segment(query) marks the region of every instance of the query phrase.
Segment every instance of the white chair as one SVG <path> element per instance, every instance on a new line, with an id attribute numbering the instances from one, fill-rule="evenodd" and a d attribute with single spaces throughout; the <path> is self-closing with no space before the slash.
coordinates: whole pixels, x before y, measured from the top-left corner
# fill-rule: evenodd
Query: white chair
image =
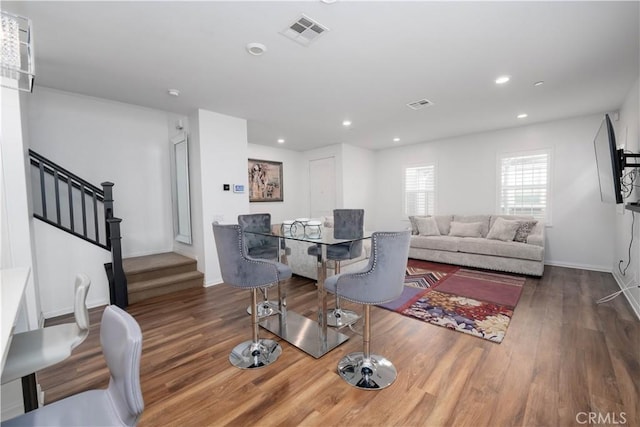
<path id="1" fill-rule="evenodd" d="M 81 273 L 76 276 L 75 283 L 75 296 L 74 307 L 75 323 L 69 323 L 31 330 L 13 335 L 1 378 L 2 384 L 21 378 L 58 363 L 70 357 L 72 351 L 85 340 L 89 332 L 89 316 L 86 299 L 91 282 L 87 275 Z"/>
<path id="2" fill-rule="evenodd" d="M 107 306 L 103 314 L 100 330 L 100 343 L 110 374 L 108 389 L 86 391 L 60 400 L 2 423 L 2 427 L 29 426 L 135 426 L 144 409 L 144 405 L 140 383 L 140 365 L 142 342 L 142 335 L 139 325 L 131 315 L 116 306 Z"/>

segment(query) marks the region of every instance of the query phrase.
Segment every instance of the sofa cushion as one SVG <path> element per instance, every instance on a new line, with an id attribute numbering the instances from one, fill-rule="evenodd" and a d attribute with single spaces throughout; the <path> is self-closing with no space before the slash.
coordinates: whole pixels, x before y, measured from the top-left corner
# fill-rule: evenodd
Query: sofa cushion
<path id="1" fill-rule="evenodd" d="M 503 218 L 498 218 L 493 224 L 487 235 L 487 239 L 494 240 L 509 241 L 513 241 L 517 231 L 521 224 L 519 221 L 512 220 L 508 220 Z"/>
<path id="2" fill-rule="evenodd" d="M 461 239 L 456 237 L 446 236 L 411 236 L 411 240 L 410 247 L 425 249 L 440 250 L 454 252 L 458 251 L 458 243 Z"/>
<path id="3" fill-rule="evenodd" d="M 459 222 L 467 223 L 480 222 L 482 223 L 481 232 L 481 237 L 486 237 L 489 231 L 490 225 L 490 215 L 472 215 L 468 216 L 462 215 L 454 215 L 452 221 Z"/>
<path id="4" fill-rule="evenodd" d="M 439 229 L 434 217 L 428 217 L 424 218 L 420 217 L 416 217 L 415 220 L 418 230 L 418 235 L 429 236 L 435 236 L 440 235 Z"/>
<path id="5" fill-rule="evenodd" d="M 453 216 L 451 215 L 423 215 L 421 216 L 417 215 L 412 216 L 408 216 L 411 223 L 411 229 L 413 235 L 418 235 L 419 233 L 417 226 L 416 219 L 421 218 L 426 218 L 433 217 L 437 224 L 440 235 L 445 235 L 449 234 L 450 228 L 450 224 L 452 220 Z"/>
<path id="6" fill-rule="evenodd" d="M 449 236 L 464 237 L 482 237 L 483 222 L 460 222 L 452 221 Z"/>
<path id="7" fill-rule="evenodd" d="M 542 261 L 544 251 L 543 247 L 516 242 L 506 242 L 498 240 L 491 240 L 484 238 L 465 238 L 459 240 L 457 244 L 458 251 L 467 253 L 471 253 L 485 255 L 500 256 L 510 258 L 515 258 L 526 259 L 536 261 Z"/>

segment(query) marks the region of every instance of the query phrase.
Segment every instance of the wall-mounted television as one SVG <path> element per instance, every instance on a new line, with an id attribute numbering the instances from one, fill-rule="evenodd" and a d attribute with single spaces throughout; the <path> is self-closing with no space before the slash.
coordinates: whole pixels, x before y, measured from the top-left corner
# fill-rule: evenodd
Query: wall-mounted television
<path id="1" fill-rule="evenodd" d="M 624 160 L 624 154 L 622 149 L 618 149 L 616 145 L 615 134 L 611 120 L 608 114 L 606 113 L 594 140 L 594 144 L 601 197 L 602 202 L 609 203 L 623 203 L 621 179 L 622 179 Z"/>
<path id="2" fill-rule="evenodd" d="M 603 202 L 621 204 L 624 198 L 629 197 L 633 188 L 635 179 L 638 173 L 628 173 L 625 180 L 624 169 L 628 167 L 636 169 L 636 172 L 640 167 L 640 154 L 632 153 L 625 153 L 623 149 L 617 149 L 614 129 L 609 115 L 605 114 L 604 118 L 594 140 L 594 143 L 600 190 L 601 199 Z M 640 199 L 631 205 L 640 206 Z"/>

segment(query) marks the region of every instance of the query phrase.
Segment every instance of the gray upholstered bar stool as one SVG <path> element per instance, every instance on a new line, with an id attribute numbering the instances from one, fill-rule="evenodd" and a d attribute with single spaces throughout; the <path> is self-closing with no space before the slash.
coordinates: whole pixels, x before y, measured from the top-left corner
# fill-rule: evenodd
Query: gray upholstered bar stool
<path id="1" fill-rule="evenodd" d="M 263 259 L 278 261 L 279 249 L 277 237 L 272 237 L 255 234 L 247 233 L 243 235 L 245 252 L 249 257 Z M 256 214 L 244 214 L 238 216 L 238 223 L 242 231 L 271 233 L 271 215 L 268 213 L 258 213 Z M 263 295 L 263 301 L 257 304 L 258 316 L 263 317 L 269 316 L 275 314 L 279 302 L 268 299 L 267 288 L 260 288 Z M 252 306 L 248 306 L 247 312 L 252 315 Z M 286 248 L 282 247 L 285 251 L 286 256 Z"/>
<path id="2" fill-rule="evenodd" d="M 100 329 L 100 344 L 111 376 L 107 389 L 85 391 L 47 405 L 2 423 L 2 427 L 27 426 L 85 426 L 135 426 L 144 409 L 144 405 L 140 383 L 140 364 L 142 344 L 142 335 L 140 327 L 133 317 L 116 306 L 107 306 L 103 313 Z"/>
<path id="3" fill-rule="evenodd" d="M 236 287 L 251 290 L 251 307 L 255 307 L 257 303 L 257 289 L 271 286 L 291 277 L 292 272 L 289 267 L 281 263 L 273 261 L 253 258 L 246 256 L 244 250 L 243 233 L 238 225 L 222 225 L 214 223 L 212 226 L 223 280 L 226 284 Z M 267 366 L 277 359 L 282 350 L 279 344 L 273 340 L 259 339 L 258 332 L 259 328 L 257 310 L 253 310 L 251 315 L 252 331 L 252 340 L 243 342 L 235 347 L 229 357 L 230 362 L 235 366 L 243 369 Z"/>
<path id="4" fill-rule="evenodd" d="M 349 354 L 339 361 L 338 372 L 343 379 L 353 386 L 364 389 L 381 389 L 390 385 L 397 378 L 397 371 L 391 362 L 382 356 L 370 353 L 370 337 L 371 333 L 370 310 L 371 305 L 391 301 L 399 297 L 402 293 L 409 249 L 410 231 L 398 232 L 375 232 L 372 236 L 371 256 L 367 267 L 359 272 L 342 274 L 329 277 L 325 282 L 325 287 L 328 291 L 336 294 L 345 299 L 364 305 L 363 351 Z"/>
<path id="5" fill-rule="evenodd" d="M 333 211 L 334 225 L 334 238 L 341 239 L 362 238 L 364 230 L 364 209 L 336 209 Z M 335 262 L 335 274 L 340 274 L 340 261 L 356 258 L 361 255 L 363 243 L 361 239 L 350 242 L 327 246 L 327 259 Z M 345 310 L 340 307 L 340 299 L 337 293 L 335 296 L 335 308 L 327 312 L 327 325 L 335 327 L 341 327 L 349 325 L 357 321 L 360 316 L 352 310 Z M 308 255 L 318 256 L 319 247 L 313 246 L 308 249 Z"/>
<path id="6" fill-rule="evenodd" d="M 0 381 L 3 384 L 31 374 L 63 361 L 69 357 L 72 351 L 85 340 L 89 332 L 89 316 L 86 299 L 91 283 L 87 275 L 81 273 L 76 276 L 75 283 L 74 312 L 75 322 L 57 325 L 31 330 L 13 335 Z"/>

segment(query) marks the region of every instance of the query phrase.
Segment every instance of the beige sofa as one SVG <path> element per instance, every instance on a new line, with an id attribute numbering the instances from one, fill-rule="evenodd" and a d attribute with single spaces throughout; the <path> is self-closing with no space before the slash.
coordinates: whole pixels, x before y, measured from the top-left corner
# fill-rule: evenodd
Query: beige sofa
<path id="1" fill-rule="evenodd" d="M 451 215 L 439 215 L 431 217 L 410 217 L 412 229 L 409 257 L 417 259 L 537 276 L 542 276 L 544 271 L 545 231 L 544 223 L 527 216 L 493 215 L 475 215 L 471 216 Z M 515 235 L 511 234 L 515 227 Z"/>

